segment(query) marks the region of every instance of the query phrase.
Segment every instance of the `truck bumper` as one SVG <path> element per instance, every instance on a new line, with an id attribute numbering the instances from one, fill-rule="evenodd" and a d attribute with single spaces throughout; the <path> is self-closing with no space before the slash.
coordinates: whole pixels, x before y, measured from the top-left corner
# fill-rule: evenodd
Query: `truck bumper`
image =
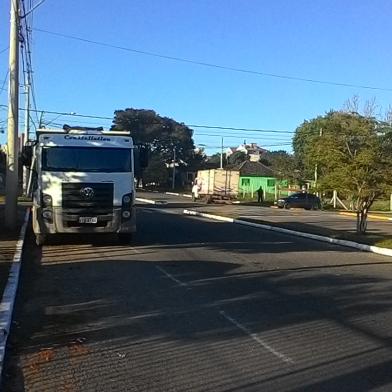
<path id="1" fill-rule="evenodd" d="M 112 212 L 101 215 L 84 213 L 78 214 L 59 207 L 52 209 L 52 219 L 44 218 L 43 213 L 45 209 L 33 205 L 32 213 L 33 230 L 35 234 L 77 233 L 131 233 L 136 232 L 136 208 L 133 206 L 130 211 L 132 215 L 127 219 L 122 218 L 122 208 L 114 208 Z M 97 218 L 97 224 L 79 224 L 79 217 L 91 217 L 93 216 Z"/>

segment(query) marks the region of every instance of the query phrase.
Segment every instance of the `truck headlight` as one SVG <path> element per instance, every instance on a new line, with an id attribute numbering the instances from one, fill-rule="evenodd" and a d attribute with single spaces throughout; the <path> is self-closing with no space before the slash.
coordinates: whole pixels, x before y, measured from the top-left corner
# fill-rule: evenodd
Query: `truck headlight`
<path id="1" fill-rule="evenodd" d="M 44 207 L 48 207 L 52 206 L 52 198 L 51 196 L 47 194 L 43 194 L 42 196 L 42 200 Z"/>

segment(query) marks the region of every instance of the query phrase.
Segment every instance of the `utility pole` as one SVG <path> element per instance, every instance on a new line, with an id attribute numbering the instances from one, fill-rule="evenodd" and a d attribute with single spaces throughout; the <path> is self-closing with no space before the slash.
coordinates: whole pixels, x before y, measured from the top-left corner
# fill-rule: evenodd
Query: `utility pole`
<path id="1" fill-rule="evenodd" d="M 220 163 L 220 169 L 223 169 L 223 147 L 224 149 L 223 144 L 223 137 L 221 137 L 221 148 Z"/>
<path id="2" fill-rule="evenodd" d="M 30 127 L 30 74 L 28 69 L 26 76 L 25 74 L 25 121 L 24 140 L 24 144 L 25 144 L 29 141 Z M 28 170 L 26 167 L 23 167 L 23 194 L 27 196 L 28 178 L 29 180 Z"/>
<path id="3" fill-rule="evenodd" d="M 173 164 L 172 181 L 172 188 L 174 191 L 175 187 L 175 179 L 176 171 L 175 167 L 176 161 L 176 151 L 174 146 L 173 148 Z"/>
<path id="4" fill-rule="evenodd" d="M 10 21 L 10 34 L 9 57 L 9 92 L 8 115 L 7 155 L 6 188 L 5 221 L 6 228 L 13 230 L 16 226 L 17 210 L 18 184 L 18 121 L 19 101 L 18 101 L 19 87 L 19 0 L 11 0 Z"/>

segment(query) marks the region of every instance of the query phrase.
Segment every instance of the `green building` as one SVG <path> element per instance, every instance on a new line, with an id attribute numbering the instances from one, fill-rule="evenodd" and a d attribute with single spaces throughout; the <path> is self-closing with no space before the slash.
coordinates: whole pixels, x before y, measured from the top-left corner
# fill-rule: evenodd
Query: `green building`
<path id="1" fill-rule="evenodd" d="M 287 195 L 288 180 L 280 180 L 276 178 L 272 169 L 265 165 L 259 162 L 245 161 L 235 167 L 240 172 L 239 185 L 239 197 L 254 197 L 257 190 L 261 187 L 263 190 L 265 200 L 275 200 L 276 197 L 280 196 Z"/>

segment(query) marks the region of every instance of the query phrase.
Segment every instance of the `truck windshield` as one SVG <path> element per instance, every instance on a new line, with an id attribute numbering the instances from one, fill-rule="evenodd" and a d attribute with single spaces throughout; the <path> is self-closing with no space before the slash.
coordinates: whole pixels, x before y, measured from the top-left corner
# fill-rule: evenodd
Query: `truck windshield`
<path id="1" fill-rule="evenodd" d="M 120 148 L 68 147 L 48 147 L 43 149 L 42 156 L 42 169 L 48 171 L 65 171 L 88 172 L 131 172 L 131 149 Z"/>

